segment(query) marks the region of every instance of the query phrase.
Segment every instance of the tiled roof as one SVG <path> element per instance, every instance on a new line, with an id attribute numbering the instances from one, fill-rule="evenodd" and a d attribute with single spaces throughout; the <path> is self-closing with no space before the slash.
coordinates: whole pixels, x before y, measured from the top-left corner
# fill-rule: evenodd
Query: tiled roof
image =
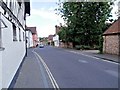
<path id="1" fill-rule="evenodd" d="M 52 40 L 54 35 L 49 35 L 48 38 L 50 40 Z"/>
<path id="2" fill-rule="evenodd" d="M 103 35 L 116 34 L 120 33 L 120 18 L 114 22 L 103 34 Z"/>
<path id="3" fill-rule="evenodd" d="M 27 27 L 27 29 L 31 30 L 32 34 L 37 34 L 36 27 Z"/>

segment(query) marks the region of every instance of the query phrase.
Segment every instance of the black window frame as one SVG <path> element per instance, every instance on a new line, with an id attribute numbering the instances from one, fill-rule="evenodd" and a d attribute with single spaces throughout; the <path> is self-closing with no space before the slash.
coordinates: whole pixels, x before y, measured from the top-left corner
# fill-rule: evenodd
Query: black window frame
<path id="1" fill-rule="evenodd" d="M 12 23 L 13 35 L 13 41 L 17 41 L 17 32 L 16 27 L 14 23 Z"/>
<path id="2" fill-rule="evenodd" d="M 19 27 L 19 41 L 22 41 L 21 36 L 21 29 Z"/>

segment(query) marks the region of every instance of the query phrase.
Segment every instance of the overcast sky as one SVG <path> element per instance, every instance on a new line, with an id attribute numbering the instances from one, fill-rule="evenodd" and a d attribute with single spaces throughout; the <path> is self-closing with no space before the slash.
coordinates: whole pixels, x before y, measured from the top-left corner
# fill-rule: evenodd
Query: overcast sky
<path id="1" fill-rule="evenodd" d="M 59 23 L 64 23 L 63 19 L 59 16 L 54 13 L 56 12 L 55 9 L 59 6 L 56 4 L 57 0 L 43 0 L 45 1 L 41 0 L 31 0 L 31 15 L 29 16 L 27 16 L 27 22 L 26 20 L 27 26 L 33 27 L 32 26 L 38 27 L 37 28 L 38 36 L 41 37 L 46 37 L 51 34 L 55 34 L 55 25 L 59 25 Z M 118 6 L 115 5 L 113 10 L 112 13 L 116 13 L 114 12 L 118 11 Z M 117 17 L 116 15 L 112 15 L 114 16 L 112 17 L 116 19 Z"/>

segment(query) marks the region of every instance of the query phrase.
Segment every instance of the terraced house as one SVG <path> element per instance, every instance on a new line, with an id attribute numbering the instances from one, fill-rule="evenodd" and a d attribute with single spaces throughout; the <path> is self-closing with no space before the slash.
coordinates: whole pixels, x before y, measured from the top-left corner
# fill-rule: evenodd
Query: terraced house
<path id="1" fill-rule="evenodd" d="M 0 89 L 3 88 L 8 88 L 10 85 L 19 67 L 22 62 L 24 57 L 25 57 L 26 50 L 25 33 L 26 15 L 27 14 L 31 15 L 30 14 L 30 2 L 31 1 L 27 0 L 27 2 L 24 2 L 24 0 L 0 0 Z"/>

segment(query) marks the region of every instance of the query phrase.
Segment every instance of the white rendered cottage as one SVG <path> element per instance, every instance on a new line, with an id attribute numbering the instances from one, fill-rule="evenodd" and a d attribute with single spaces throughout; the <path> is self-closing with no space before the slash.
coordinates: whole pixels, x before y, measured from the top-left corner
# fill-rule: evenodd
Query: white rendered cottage
<path id="1" fill-rule="evenodd" d="M 31 1 L 27 0 L 27 2 L 24 2 L 24 0 L 0 0 L 0 89 L 3 88 L 8 88 L 10 85 L 17 71 L 25 56 L 26 50 L 25 33 L 25 32 L 26 14 L 30 14 L 30 2 Z"/>

